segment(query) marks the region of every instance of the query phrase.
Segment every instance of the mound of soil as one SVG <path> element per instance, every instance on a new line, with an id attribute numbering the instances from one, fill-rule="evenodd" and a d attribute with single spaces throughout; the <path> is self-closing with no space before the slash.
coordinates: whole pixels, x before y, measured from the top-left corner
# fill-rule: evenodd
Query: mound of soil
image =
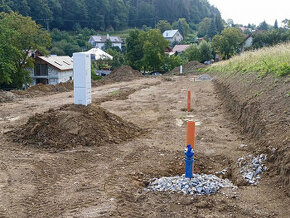
<path id="1" fill-rule="evenodd" d="M 7 91 L 1 91 L 0 89 L 0 103 L 10 102 L 13 101 L 16 97 L 17 99 L 17 95 L 11 92 Z"/>
<path id="2" fill-rule="evenodd" d="M 143 77 L 142 73 L 138 71 L 133 69 L 129 66 L 126 66 L 126 65 L 114 70 L 106 77 L 104 78 L 106 79 L 117 82 L 124 81 L 130 81 L 140 77 Z"/>
<path id="3" fill-rule="evenodd" d="M 141 134 L 142 130 L 133 124 L 128 122 L 98 106 L 92 104 L 86 107 L 79 105 L 66 105 L 58 109 L 52 109 L 42 114 L 37 114 L 29 119 L 26 124 L 11 132 L 11 135 L 14 140 L 25 144 L 26 145 L 32 144 L 40 147 L 62 149 L 83 146 L 102 146 L 102 145 L 119 143 L 135 137 Z"/>
<path id="4" fill-rule="evenodd" d="M 15 93 L 19 95 L 30 96 L 40 96 L 46 94 L 52 93 L 56 93 L 72 91 L 73 89 L 73 81 L 71 80 L 64 83 L 60 83 L 55 85 L 48 85 L 40 84 L 42 83 L 29 87 L 27 90 L 23 91 L 12 91 Z"/>
<path id="5" fill-rule="evenodd" d="M 286 76 L 279 78 L 274 78 L 271 74 L 259 79 L 256 74 L 237 74 L 229 75 L 218 75 L 219 79 L 215 80 L 216 87 L 220 96 L 223 100 L 225 108 L 233 115 L 233 118 L 239 122 L 242 131 L 247 134 L 252 141 L 254 146 L 250 148 L 255 154 L 267 153 L 271 172 L 270 175 L 286 188 L 290 197 L 290 151 L 289 147 L 290 125 L 290 103 L 289 98 L 290 82 L 290 76 Z"/>
<path id="6" fill-rule="evenodd" d="M 183 74 L 192 73 L 197 71 L 198 69 L 203 68 L 207 65 L 205 65 L 197 61 L 191 61 L 189 62 L 184 65 L 183 66 Z M 174 75 L 179 75 L 180 73 L 180 67 L 177 67 L 175 68 L 167 73 L 167 74 Z"/>
<path id="7" fill-rule="evenodd" d="M 138 71 L 131 68 L 130 66 L 124 65 L 125 66 L 121 66 L 121 67 L 114 70 L 108 75 L 102 79 L 97 81 L 93 81 L 92 84 L 93 87 L 109 84 L 117 82 L 130 81 L 143 77 L 142 73 Z"/>

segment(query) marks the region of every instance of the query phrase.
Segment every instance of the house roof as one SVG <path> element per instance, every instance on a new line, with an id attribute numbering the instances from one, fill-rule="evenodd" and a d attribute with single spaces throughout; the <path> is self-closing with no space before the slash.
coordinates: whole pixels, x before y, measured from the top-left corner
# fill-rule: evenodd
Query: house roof
<path id="1" fill-rule="evenodd" d="M 114 57 L 110 55 L 102 50 L 103 49 L 97 48 L 91 48 L 93 49 L 88 50 L 90 51 L 84 52 L 92 55 L 94 55 L 94 59 L 96 60 L 100 60 L 101 58 L 101 60 L 108 59 L 112 60 L 113 58 Z"/>
<path id="2" fill-rule="evenodd" d="M 118 36 L 91 36 L 91 38 L 94 42 L 98 43 L 102 43 L 106 42 L 107 38 L 108 39 L 113 43 L 122 43 L 122 41 L 120 37 Z"/>
<path id="3" fill-rule="evenodd" d="M 163 37 L 166 38 L 170 38 L 174 37 L 174 35 L 179 31 L 177 30 L 166 30 L 165 32 L 164 30 Z"/>
<path id="4" fill-rule="evenodd" d="M 67 56 L 47 56 L 49 57 L 43 56 L 38 56 L 37 58 L 56 68 L 61 71 L 65 71 L 72 70 L 73 68 L 73 59 L 71 57 Z"/>
<path id="5" fill-rule="evenodd" d="M 172 52 L 176 53 L 175 52 L 181 53 L 179 52 L 182 52 L 187 49 L 190 45 L 175 45 L 172 51 Z"/>

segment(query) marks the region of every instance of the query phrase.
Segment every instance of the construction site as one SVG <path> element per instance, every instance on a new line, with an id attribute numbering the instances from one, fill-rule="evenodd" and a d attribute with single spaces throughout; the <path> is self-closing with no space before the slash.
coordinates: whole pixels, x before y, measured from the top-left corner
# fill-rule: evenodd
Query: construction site
<path id="1" fill-rule="evenodd" d="M 191 61 L 183 69 L 183 74 L 179 74 L 178 68 L 162 76 L 147 76 L 126 66 L 116 70 L 100 81 L 92 82 L 91 95 L 91 103 L 86 106 L 74 104 L 73 81 L 56 85 L 37 85 L 23 91 L 0 92 L 0 217 L 289 217 L 290 211 L 289 190 L 290 162 L 289 140 L 290 132 L 289 124 L 290 104 L 289 97 L 285 97 L 289 87 L 289 75 L 279 80 L 267 75 L 261 79 L 256 79 L 255 74 L 227 75 L 207 74 L 197 71 L 203 66 Z M 193 178 L 185 178 L 185 149 L 187 145 L 188 123 L 193 121 L 195 125 L 194 158 Z"/>

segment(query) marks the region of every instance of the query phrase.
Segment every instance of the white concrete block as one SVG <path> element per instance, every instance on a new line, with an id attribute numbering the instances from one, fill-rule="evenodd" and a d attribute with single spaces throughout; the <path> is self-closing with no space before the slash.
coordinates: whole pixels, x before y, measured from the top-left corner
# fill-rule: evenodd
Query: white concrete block
<path id="1" fill-rule="evenodd" d="M 74 53 L 73 55 L 74 67 L 74 104 L 79 104 L 86 105 L 86 106 L 92 102 L 91 97 L 91 58 L 89 54 L 83 53 L 79 52 L 81 53 Z"/>

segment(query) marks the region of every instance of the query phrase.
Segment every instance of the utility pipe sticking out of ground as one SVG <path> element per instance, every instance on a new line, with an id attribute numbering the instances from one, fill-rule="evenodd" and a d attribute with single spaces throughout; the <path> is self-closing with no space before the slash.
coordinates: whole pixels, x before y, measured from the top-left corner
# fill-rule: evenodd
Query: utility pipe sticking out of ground
<path id="1" fill-rule="evenodd" d="M 192 178 L 192 176 L 194 172 L 194 165 L 193 160 L 195 144 L 195 122 L 193 121 L 188 121 L 187 124 L 187 149 L 185 149 L 185 177 L 188 178 Z"/>

